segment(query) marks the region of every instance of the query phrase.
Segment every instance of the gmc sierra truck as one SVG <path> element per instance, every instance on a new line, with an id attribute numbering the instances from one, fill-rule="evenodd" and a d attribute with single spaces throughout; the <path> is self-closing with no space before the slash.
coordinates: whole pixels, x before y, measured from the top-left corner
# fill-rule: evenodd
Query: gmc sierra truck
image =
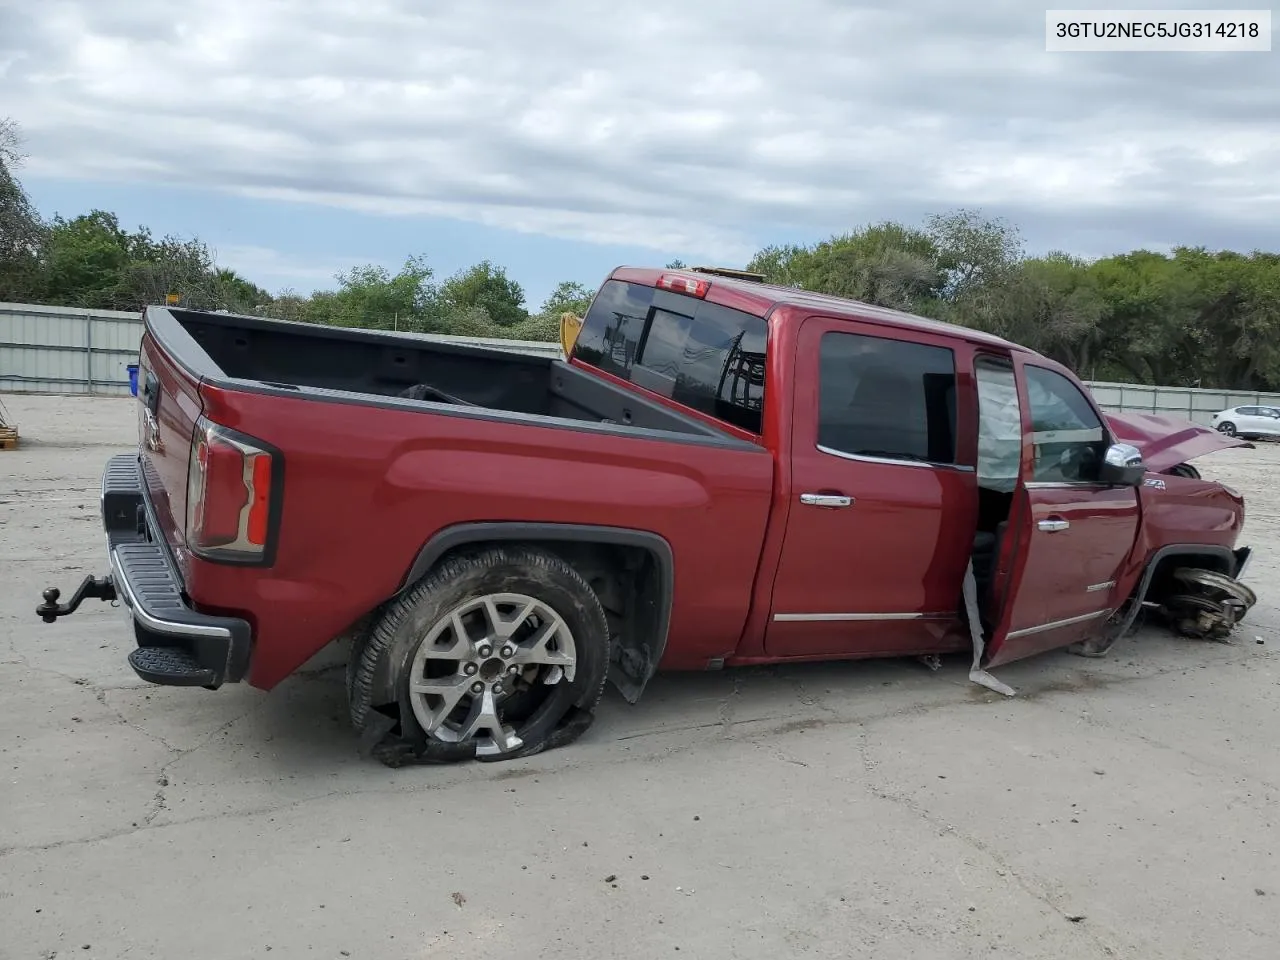
<path id="1" fill-rule="evenodd" d="M 100 492 L 109 571 L 86 577 L 66 604 L 51 587 L 36 612 L 51 623 L 89 597 L 121 602 L 137 640 L 127 659 L 145 681 L 213 689 L 232 681 L 270 690 L 335 638 L 350 637 L 349 710 L 367 750 L 386 764 L 521 757 L 571 741 L 588 727 L 608 679 L 633 703 L 656 672 L 783 662 L 972 653 L 975 680 L 1002 664 L 1059 647 L 1100 656 L 1148 611 L 1190 636 L 1225 635 L 1255 601 L 1239 579 L 1250 553 L 1236 544 L 1245 511 L 1239 492 L 1200 478 L 1189 459 L 1244 442 L 1185 421 L 1104 414 L 1071 371 L 1029 350 L 981 332 L 716 270 L 616 269 L 598 291 L 565 360 L 444 343 L 414 336 L 149 306 L 139 360 L 138 451 L 108 461 Z"/>

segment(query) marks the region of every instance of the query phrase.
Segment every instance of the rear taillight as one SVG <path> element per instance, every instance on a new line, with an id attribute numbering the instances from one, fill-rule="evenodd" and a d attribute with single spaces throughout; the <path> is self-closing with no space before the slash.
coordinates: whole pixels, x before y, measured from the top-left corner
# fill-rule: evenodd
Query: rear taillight
<path id="1" fill-rule="evenodd" d="M 196 424 L 190 452 L 186 520 L 187 547 L 194 553 L 209 559 L 236 562 L 263 562 L 266 558 L 272 525 L 273 485 L 278 482 L 279 469 L 276 457 L 251 438 L 226 429 L 201 418 Z"/>

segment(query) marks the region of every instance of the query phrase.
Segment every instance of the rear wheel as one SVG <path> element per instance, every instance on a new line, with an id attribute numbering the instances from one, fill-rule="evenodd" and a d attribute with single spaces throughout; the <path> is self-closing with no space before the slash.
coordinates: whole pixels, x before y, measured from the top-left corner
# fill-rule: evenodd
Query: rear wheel
<path id="1" fill-rule="evenodd" d="M 494 546 L 447 560 L 392 604 L 353 655 L 349 679 L 351 717 L 371 753 L 388 766 L 472 759 L 499 760 L 527 756 L 571 742 L 589 727 L 603 690 L 609 656 L 608 626 L 599 599 L 582 577 L 562 559 L 545 551 L 516 546 Z"/>
<path id="2" fill-rule="evenodd" d="M 1235 424 L 1229 421 L 1226 421 L 1218 425 L 1218 431 L 1229 437 L 1235 437 L 1237 434 L 1237 430 Z"/>

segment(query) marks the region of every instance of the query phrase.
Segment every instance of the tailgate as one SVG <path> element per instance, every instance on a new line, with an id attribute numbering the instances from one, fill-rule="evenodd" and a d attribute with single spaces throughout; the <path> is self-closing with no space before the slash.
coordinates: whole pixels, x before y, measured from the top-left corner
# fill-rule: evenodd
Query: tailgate
<path id="1" fill-rule="evenodd" d="M 172 548 L 181 572 L 185 575 L 189 554 L 184 550 L 188 468 L 193 433 L 202 408 L 198 379 L 185 371 L 167 355 L 148 331 L 143 338 L 140 354 L 138 380 L 138 444 L 145 486 L 154 510 L 157 527 Z"/>

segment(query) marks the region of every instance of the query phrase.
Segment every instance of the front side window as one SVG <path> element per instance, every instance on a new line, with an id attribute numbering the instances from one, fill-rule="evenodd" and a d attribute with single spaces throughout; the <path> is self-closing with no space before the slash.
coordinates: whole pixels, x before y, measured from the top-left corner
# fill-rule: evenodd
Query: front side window
<path id="1" fill-rule="evenodd" d="M 638 284 L 612 280 L 605 282 L 589 310 L 575 344 L 574 357 L 686 406 L 755 433 L 760 433 L 765 383 L 766 322 L 762 318 L 695 298 Z"/>
<path id="2" fill-rule="evenodd" d="M 1064 376 L 1045 368 L 1028 365 L 1025 369 L 1029 409 L 1031 417 L 1034 463 L 1033 480 L 1037 482 L 1097 482 L 1108 440 L 1106 430 L 1082 392 Z"/>
<path id="3" fill-rule="evenodd" d="M 943 464 L 955 463 L 956 393 L 954 352 L 946 348 L 842 332 L 826 332 L 820 342 L 818 445 L 826 451 L 848 455 Z"/>

